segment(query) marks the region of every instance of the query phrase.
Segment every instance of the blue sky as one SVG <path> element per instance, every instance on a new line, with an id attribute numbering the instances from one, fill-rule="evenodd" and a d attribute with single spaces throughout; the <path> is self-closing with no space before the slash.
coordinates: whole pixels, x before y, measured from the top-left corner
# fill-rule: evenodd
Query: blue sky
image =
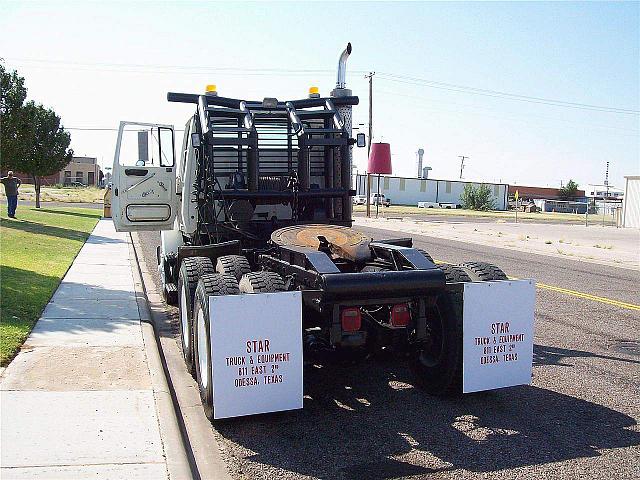
<path id="1" fill-rule="evenodd" d="M 573 177 L 581 184 L 602 183 L 606 160 L 611 162 L 612 184 L 623 186 L 622 176 L 640 173 L 639 115 L 522 101 L 410 79 L 414 78 L 526 96 L 635 111 L 640 110 L 640 23 L 638 2 L 474 3 L 326 3 L 194 3 L 68 2 L 46 3 L 2 1 L 0 19 L 0 57 L 26 77 L 30 97 L 55 109 L 68 127 L 115 127 L 121 119 L 184 124 L 192 108 L 166 102 L 166 91 L 199 92 L 208 83 L 217 83 L 220 95 L 257 99 L 270 95 L 281 99 L 305 97 L 309 86 L 316 85 L 326 94 L 334 86 L 337 57 L 348 40 L 354 45 L 348 65 L 347 85 L 362 99 L 354 113 L 357 123 L 367 123 L 368 92 L 364 72 L 374 70 L 374 140 L 391 142 L 394 174 L 407 176 L 416 174 L 415 150 L 425 148 L 425 161 L 436 178 L 458 178 L 460 154 L 470 156 L 464 179 L 554 186 Z M 116 132 L 72 131 L 72 146 L 78 154 L 95 155 L 108 165 L 113 155 Z M 366 166 L 366 152 L 356 150 L 356 163 L 361 172 Z"/>

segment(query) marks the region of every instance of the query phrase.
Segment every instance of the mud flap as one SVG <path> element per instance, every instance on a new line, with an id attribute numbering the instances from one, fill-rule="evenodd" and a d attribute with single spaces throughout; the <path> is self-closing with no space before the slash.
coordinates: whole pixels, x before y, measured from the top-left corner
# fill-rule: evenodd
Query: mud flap
<path id="1" fill-rule="evenodd" d="M 473 282 L 464 284 L 463 305 L 463 392 L 467 393 L 531 383 L 533 352 L 535 297 L 535 282 L 531 280 Z"/>
<path id="2" fill-rule="evenodd" d="M 217 419 L 303 408 L 302 292 L 288 292 L 217 296 L 209 296 L 210 328 L 214 416 Z"/>

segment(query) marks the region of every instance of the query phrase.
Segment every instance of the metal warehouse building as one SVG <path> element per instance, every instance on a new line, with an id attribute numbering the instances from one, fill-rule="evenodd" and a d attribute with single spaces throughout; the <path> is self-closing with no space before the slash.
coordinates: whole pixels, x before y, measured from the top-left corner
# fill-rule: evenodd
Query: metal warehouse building
<path id="1" fill-rule="evenodd" d="M 623 204 L 623 226 L 631 228 L 640 228 L 640 175 L 633 176 L 625 176 L 625 188 Z"/>
<path id="2" fill-rule="evenodd" d="M 384 176 L 380 180 L 380 192 L 391 200 L 392 205 L 402 205 L 417 206 L 417 202 L 428 202 L 460 204 L 460 197 L 466 184 L 480 185 L 482 183 L 446 180 Z M 508 184 L 483 183 L 491 189 L 497 210 L 507 210 L 508 202 Z M 357 174 L 354 183 L 357 195 L 366 195 L 366 175 Z M 371 175 L 371 194 L 377 193 L 377 176 Z"/>

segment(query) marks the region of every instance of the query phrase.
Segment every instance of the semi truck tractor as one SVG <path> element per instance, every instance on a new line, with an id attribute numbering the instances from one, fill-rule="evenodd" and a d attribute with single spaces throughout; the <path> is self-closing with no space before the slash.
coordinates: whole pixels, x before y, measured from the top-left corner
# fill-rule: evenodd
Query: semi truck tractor
<path id="1" fill-rule="evenodd" d="M 179 308 L 181 346 L 186 367 L 198 383 L 203 406 L 209 419 L 214 420 L 215 403 L 212 390 L 211 321 L 208 299 L 212 296 L 231 296 L 300 291 L 304 356 L 359 352 L 392 351 L 406 359 L 415 375 L 415 383 L 434 395 L 460 394 L 463 390 L 464 283 L 507 281 L 507 277 L 498 267 L 480 261 L 458 265 L 435 263 L 429 252 L 414 247 L 412 238 L 372 239 L 352 227 L 352 152 L 356 142 L 352 136 L 352 110 L 360 101 L 346 86 L 346 62 L 352 50 L 350 43 L 339 56 L 336 86 L 326 97 L 313 87 L 305 98 L 253 100 L 221 96 L 212 84 L 202 93 L 167 93 L 167 101 L 190 105 L 193 111 L 179 140 L 172 125 L 121 121 L 119 125 L 113 172 L 112 215 L 117 231 L 162 231 L 157 260 L 165 300 Z M 499 302 L 509 304 L 510 298 L 500 298 Z"/>

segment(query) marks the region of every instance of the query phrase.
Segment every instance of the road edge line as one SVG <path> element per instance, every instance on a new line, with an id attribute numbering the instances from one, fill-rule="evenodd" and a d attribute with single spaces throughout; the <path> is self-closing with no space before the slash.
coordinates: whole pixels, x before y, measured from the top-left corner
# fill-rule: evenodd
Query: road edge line
<path id="1" fill-rule="evenodd" d="M 640 311 L 640 305 L 638 305 L 604 297 L 594 295 L 583 292 L 573 290 L 542 283 L 538 283 L 536 287 L 543 289 L 566 295 L 602 303 L 618 307 L 619 308 L 635 311 Z"/>

